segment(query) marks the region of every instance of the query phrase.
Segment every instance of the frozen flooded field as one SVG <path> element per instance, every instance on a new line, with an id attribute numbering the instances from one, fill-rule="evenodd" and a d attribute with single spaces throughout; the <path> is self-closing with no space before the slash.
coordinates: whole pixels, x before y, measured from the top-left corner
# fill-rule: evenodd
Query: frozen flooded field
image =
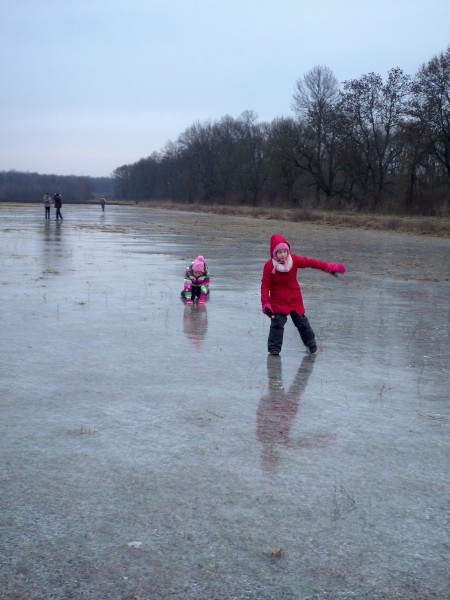
<path id="1" fill-rule="evenodd" d="M 0 600 L 449 600 L 450 434 L 449 386 L 450 240 L 351 230 L 333 230 L 312 225 L 152 210 L 137 206 L 107 206 L 104 216 L 98 206 L 63 206 L 64 223 L 45 222 L 42 206 L 0 206 L 0 465 Z M 275 231 L 285 235 L 296 254 L 346 264 L 348 272 L 338 279 L 312 269 L 300 272 L 306 310 L 320 347 L 316 356 L 307 354 L 290 319 L 287 324 L 281 357 L 267 357 L 268 318 L 260 312 L 259 289 L 263 264 L 269 257 L 269 237 Z M 186 307 L 179 298 L 186 265 L 199 254 L 204 254 L 212 274 L 211 297 L 205 307 Z"/>

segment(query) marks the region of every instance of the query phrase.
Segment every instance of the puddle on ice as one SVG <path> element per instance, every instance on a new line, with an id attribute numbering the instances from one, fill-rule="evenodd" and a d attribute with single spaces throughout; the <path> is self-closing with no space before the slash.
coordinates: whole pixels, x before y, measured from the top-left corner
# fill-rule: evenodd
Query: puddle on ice
<path id="1" fill-rule="evenodd" d="M 446 600 L 450 597 L 449 544 L 449 241 L 349 230 L 335 231 L 299 223 L 282 223 L 107 205 L 104 215 L 97 206 L 65 206 L 63 224 L 43 223 L 43 207 L 0 205 L 0 264 L 2 511 L 0 586 L 2 599 L 93 599 L 274 600 L 327 599 Z M 267 357 L 268 320 L 260 311 L 259 286 L 271 232 L 285 234 L 296 253 L 346 264 L 349 272 L 337 279 L 307 269 L 301 278 L 307 313 L 320 347 L 316 356 L 307 355 L 290 320 L 287 324 L 281 357 Z M 185 306 L 179 298 L 186 265 L 201 252 L 212 271 L 211 298 L 205 306 Z"/>

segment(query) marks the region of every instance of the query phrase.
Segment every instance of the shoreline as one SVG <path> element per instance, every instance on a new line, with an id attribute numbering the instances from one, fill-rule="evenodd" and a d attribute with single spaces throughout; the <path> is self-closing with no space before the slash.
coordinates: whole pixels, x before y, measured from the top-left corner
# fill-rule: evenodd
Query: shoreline
<path id="1" fill-rule="evenodd" d="M 123 200 L 109 201 L 106 206 L 113 205 L 145 208 L 192 213 L 214 214 L 227 216 L 244 217 L 262 221 L 269 221 L 274 220 L 303 223 L 335 228 L 357 228 L 363 230 L 391 232 L 401 234 L 409 234 L 443 238 L 450 238 L 450 217 L 418 216 L 408 216 L 373 214 L 317 210 L 306 208 L 290 208 L 259 207 L 177 203 L 170 201 L 144 201 L 134 202 Z M 15 206 L 20 207 L 41 205 L 41 202 L 32 203 L 26 202 L 0 202 L 0 206 Z M 66 203 L 69 204 L 100 205 L 97 201 L 88 203 Z"/>

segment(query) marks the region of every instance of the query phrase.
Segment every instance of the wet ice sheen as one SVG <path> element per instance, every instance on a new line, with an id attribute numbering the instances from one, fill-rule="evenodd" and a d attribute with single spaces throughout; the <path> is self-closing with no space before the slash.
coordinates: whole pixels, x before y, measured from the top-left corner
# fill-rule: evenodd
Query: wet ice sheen
<path id="1" fill-rule="evenodd" d="M 2 512 L 0 587 L 4 598 L 102 598 L 299 600 L 304 599 L 447 599 L 449 595 L 448 553 L 449 451 L 449 318 L 448 241 L 347 230 L 335 231 L 293 223 L 260 223 L 251 220 L 107 205 L 104 216 L 98 207 L 66 206 L 63 224 L 45 223 L 41 206 L 16 207 L 0 205 L 0 265 Z M 349 272 L 339 280 L 311 270 L 301 274 L 307 314 L 317 335 L 319 350 L 314 357 L 306 353 L 293 326 L 288 323 L 281 357 L 267 357 L 266 344 L 269 322 L 259 310 L 259 284 L 271 233 L 282 230 L 298 254 L 345 262 Z M 186 307 L 179 299 L 185 265 L 201 251 L 212 271 L 211 298 L 205 307 Z"/>

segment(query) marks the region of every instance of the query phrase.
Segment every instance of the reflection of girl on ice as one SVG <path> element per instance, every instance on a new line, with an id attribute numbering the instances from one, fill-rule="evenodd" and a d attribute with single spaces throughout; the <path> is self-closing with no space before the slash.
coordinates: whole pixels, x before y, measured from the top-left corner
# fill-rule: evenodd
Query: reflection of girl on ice
<path id="1" fill-rule="evenodd" d="M 184 287 L 181 296 L 186 300 L 186 304 L 192 304 L 197 298 L 199 304 L 204 304 L 209 294 L 210 274 L 203 256 L 199 255 L 186 269 L 184 279 Z"/>
<path id="2" fill-rule="evenodd" d="M 287 392 L 283 386 L 281 358 L 268 355 L 267 361 L 268 393 L 261 398 L 257 411 L 256 435 L 262 446 L 261 462 L 263 469 L 268 471 L 272 470 L 278 465 L 281 448 L 289 448 L 292 444 L 290 437 L 290 432 L 298 411 L 302 395 L 313 369 L 315 357 L 309 355 L 305 355 L 299 367 L 294 380 Z"/>
<path id="3" fill-rule="evenodd" d="M 208 318 L 207 309 L 205 304 L 199 304 L 195 308 L 186 306 L 184 309 L 183 322 L 183 329 L 185 334 L 195 351 L 200 351 L 206 336 L 208 325 Z"/>

